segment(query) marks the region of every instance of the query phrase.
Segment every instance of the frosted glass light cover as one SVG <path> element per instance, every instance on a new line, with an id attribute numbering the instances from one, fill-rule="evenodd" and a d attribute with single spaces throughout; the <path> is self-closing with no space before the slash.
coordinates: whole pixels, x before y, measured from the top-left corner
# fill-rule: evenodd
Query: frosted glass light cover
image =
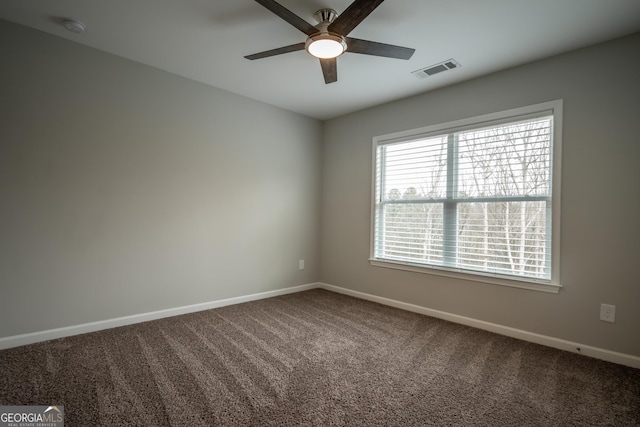
<path id="1" fill-rule="evenodd" d="M 344 52 L 346 47 L 345 44 L 337 39 L 326 37 L 310 41 L 307 46 L 307 51 L 312 55 L 316 57 L 325 59 L 330 58 L 334 58 L 340 55 Z"/>

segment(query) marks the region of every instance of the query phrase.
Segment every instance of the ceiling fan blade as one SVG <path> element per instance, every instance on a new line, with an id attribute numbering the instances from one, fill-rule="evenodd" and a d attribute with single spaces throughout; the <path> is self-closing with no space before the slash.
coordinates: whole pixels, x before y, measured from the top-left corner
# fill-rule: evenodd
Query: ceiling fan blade
<path id="1" fill-rule="evenodd" d="M 344 12 L 337 17 L 333 23 L 329 25 L 328 30 L 342 35 L 346 36 L 372 12 L 385 0 L 356 0 L 350 4 Z"/>
<path id="2" fill-rule="evenodd" d="M 320 62 L 325 82 L 325 84 L 329 84 L 337 81 L 337 62 L 336 58 L 331 58 L 329 59 L 320 59 Z"/>
<path id="3" fill-rule="evenodd" d="M 362 54 L 408 60 L 412 56 L 416 49 L 370 41 L 346 37 L 347 47 L 346 52 Z"/>
<path id="4" fill-rule="evenodd" d="M 296 28 L 308 35 L 315 34 L 319 32 L 317 28 L 298 16 L 275 1 L 273 0 L 254 0 Z"/>
<path id="5" fill-rule="evenodd" d="M 245 56 L 246 59 L 253 60 L 269 57 L 286 53 L 303 50 L 305 49 L 305 42 L 299 43 L 274 49 L 269 50 Z"/>

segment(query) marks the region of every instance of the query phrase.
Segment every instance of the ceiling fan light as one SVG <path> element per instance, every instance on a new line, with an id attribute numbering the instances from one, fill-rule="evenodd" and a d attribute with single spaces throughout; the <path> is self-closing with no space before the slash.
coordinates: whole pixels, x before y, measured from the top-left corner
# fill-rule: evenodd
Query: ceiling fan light
<path id="1" fill-rule="evenodd" d="M 346 43 L 343 37 L 331 34 L 320 34 L 309 38 L 306 43 L 306 49 L 312 56 L 323 59 L 335 58 L 341 55 L 346 49 Z"/>

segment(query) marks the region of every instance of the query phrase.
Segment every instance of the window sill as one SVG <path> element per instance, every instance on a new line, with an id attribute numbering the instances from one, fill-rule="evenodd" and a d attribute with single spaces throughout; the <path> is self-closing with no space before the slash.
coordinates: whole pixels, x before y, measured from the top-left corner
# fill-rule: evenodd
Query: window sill
<path id="1" fill-rule="evenodd" d="M 521 280 L 496 277 L 479 273 L 475 274 L 449 270 L 445 268 L 429 267 L 421 266 L 413 264 L 376 259 L 368 259 L 371 265 L 377 267 L 388 268 L 447 277 L 470 281 L 529 290 L 550 293 L 558 293 L 562 286 L 555 284 L 531 281 L 524 279 Z"/>

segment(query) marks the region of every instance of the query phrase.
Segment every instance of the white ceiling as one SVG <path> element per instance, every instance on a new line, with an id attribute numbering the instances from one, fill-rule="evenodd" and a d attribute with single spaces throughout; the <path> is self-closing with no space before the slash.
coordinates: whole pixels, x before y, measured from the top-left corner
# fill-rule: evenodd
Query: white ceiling
<path id="1" fill-rule="evenodd" d="M 210 85 L 319 119 L 328 119 L 371 106 L 427 91 L 542 58 L 640 31 L 640 0 L 386 0 L 351 33 L 352 37 L 415 48 L 415 55 L 407 61 L 349 53 L 338 58 L 338 82 L 325 86 L 318 61 L 303 51 L 252 61 L 244 59 L 244 55 L 305 41 L 305 35 L 253 0 L 0 0 L 0 18 L 27 26 Z M 341 13 L 352 0 L 280 0 L 281 4 L 312 24 L 316 23 L 312 15 L 320 8 L 330 7 Z M 410 72 L 451 58 L 457 60 L 462 67 L 424 79 L 418 79 Z M 81 34 L 70 33 L 60 25 L 63 18 L 73 18 L 84 22 L 88 28 Z"/>

